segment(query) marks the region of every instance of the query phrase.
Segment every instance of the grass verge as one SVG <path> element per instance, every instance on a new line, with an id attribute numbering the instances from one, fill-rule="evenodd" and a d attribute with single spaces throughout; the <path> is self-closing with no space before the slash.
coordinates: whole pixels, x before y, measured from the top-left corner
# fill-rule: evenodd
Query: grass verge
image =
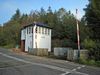
<path id="1" fill-rule="evenodd" d="M 80 59 L 78 63 L 88 65 L 93 66 L 100 67 L 100 61 L 91 60 L 87 59 L 88 60 L 82 59 Z"/>

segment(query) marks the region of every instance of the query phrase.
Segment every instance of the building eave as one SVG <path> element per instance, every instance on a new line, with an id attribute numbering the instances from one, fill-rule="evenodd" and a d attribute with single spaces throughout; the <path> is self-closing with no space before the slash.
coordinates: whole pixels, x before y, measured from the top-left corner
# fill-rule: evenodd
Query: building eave
<path id="1" fill-rule="evenodd" d="M 35 26 L 35 25 L 40 27 L 44 27 L 49 29 L 53 29 L 46 24 L 35 22 L 33 23 L 22 27 L 21 30 L 25 29 L 26 28 L 31 26 Z"/>

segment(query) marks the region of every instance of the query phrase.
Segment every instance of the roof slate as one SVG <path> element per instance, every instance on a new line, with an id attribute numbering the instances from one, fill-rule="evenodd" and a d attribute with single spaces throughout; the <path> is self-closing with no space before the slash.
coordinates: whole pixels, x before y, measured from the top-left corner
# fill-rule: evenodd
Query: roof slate
<path id="1" fill-rule="evenodd" d="M 36 26 L 34 25 L 47 28 L 52 29 L 51 27 L 50 27 L 46 24 L 44 24 L 39 22 L 35 22 L 33 23 L 22 27 L 22 29 L 26 28 L 30 26 Z"/>

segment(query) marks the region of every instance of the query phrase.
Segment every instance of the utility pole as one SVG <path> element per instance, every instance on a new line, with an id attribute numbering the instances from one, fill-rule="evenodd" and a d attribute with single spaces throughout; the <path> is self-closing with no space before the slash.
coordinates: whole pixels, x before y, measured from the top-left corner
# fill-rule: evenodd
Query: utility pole
<path id="1" fill-rule="evenodd" d="M 80 41 L 79 28 L 78 17 L 77 18 L 78 14 L 78 9 L 76 9 L 76 19 L 77 31 L 77 40 L 78 52 L 78 60 L 80 57 Z"/>

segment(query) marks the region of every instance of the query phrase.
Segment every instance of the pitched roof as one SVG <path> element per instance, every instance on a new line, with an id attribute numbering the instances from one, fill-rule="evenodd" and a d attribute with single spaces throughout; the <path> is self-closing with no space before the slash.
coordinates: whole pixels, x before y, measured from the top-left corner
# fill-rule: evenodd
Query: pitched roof
<path id="1" fill-rule="evenodd" d="M 47 28 L 52 29 L 51 27 L 50 27 L 46 24 L 44 24 L 39 22 L 35 22 L 33 23 L 22 27 L 22 29 L 23 29 L 30 26 L 36 26 L 34 25 Z"/>

